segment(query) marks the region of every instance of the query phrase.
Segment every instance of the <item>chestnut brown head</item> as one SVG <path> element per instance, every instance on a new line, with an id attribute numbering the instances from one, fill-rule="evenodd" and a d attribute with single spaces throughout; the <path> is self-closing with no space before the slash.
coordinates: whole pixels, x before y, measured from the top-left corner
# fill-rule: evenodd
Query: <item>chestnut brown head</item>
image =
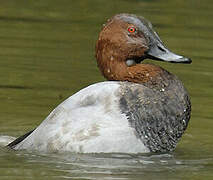
<path id="1" fill-rule="evenodd" d="M 106 25 L 102 29 L 99 35 L 96 45 L 96 57 L 98 65 L 103 74 L 107 79 L 112 80 L 120 80 L 123 75 L 123 77 L 127 75 L 128 67 L 136 66 L 142 61 L 147 58 L 164 61 L 170 62 L 181 63 L 191 63 L 191 60 L 182 56 L 174 54 L 165 47 L 156 32 L 152 28 L 151 23 L 144 18 L 129 14 L 118 14 L 113 17 L 107 21 Z"/>

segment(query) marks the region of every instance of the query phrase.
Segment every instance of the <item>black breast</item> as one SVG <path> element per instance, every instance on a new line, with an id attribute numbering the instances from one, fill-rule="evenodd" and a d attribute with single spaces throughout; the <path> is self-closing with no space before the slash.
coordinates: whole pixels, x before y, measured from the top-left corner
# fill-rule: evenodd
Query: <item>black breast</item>
<path id="1" fill-rule="evenodd" d="M 138 138 L 140 138 L 147 148 L 149 148 L 151 152 L 166 152 L 174 150 L 178 141 L 181 137 L 187 127 L 190 118 L 191 108 L 190 100 L 187 92 L 180 80 L 175 76 L 165 71 L 162 75 L 158 77 L 153 81 L 148 82 L 143 84 L 139 84 L 128 82 L 121 82 L 120 95 L 120 106 L 121 112 L 127 116 L 129 122 L 131 127 L 135 129 L 135 133 Z"/>

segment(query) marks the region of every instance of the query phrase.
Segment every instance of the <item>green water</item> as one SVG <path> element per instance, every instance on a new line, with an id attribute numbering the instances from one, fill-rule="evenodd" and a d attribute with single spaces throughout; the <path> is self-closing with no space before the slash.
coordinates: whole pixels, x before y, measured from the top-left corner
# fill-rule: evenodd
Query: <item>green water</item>
<path id="1" fill-rule="evenodd" d="M 0 179 L 18 179 L 22 180 L 29 179 L 131 179 L 139 180 L 144 179 L 189 179 L 194 180 L 207 179 L 213 179 L 213 130 L 213 69 L 213 30 L 213 0 L 175 0 L 171 1 L 163 0 L 82 0 L 75 1 L 71 0 L 10 0 L 6 1 L 0 0 L 0 131 L 0 135 L 19 136 L 36 127 L 49 113 L 55 106 L 74 93 L 90 84 L 97 82 L 104 81 L 96 65 L 94 54 L 95 42 L 102 25 L 108 18 L 117 13 L 126 12 L 144 16 L 151 21 L 161 38 L 172 51 L 190 57 L 194 62 L 190 65 L 153 62 L 160 65 L 178 76 L 183 81 L 191 96 L 192 104 L 192 116 L 189 127 L 174 153 L 159 155 L 154 154 L 142 155 L 120 154 L 90 154 L 86 155 L 78 154 L 49 154 L 33 153 L 22 151 L 9 151 L 0 147 Z"/>

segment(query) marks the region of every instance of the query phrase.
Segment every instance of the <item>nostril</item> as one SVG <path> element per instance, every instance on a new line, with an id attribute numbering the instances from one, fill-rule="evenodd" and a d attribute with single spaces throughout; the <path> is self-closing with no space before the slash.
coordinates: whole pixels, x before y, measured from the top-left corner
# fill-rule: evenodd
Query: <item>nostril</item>
<path id="1" fill-rule="evenodd" d="M 164 51 L 162 52 L 166 52 L 166 50 L 159 46 L 157 46 L 159 50 Z"/>

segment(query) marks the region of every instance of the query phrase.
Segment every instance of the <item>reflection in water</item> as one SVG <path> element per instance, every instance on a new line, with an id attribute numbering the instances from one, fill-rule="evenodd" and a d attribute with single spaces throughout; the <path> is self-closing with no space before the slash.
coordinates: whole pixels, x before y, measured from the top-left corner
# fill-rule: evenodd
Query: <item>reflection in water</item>
<path id="1" fill-rule="evenodd" d="M 212 86 L 213 82 L 212 31 L 212 0 L 206 0 L 204 4 L 197 0 L 177 0 L 166 2 L 164 0 L 152 1 L 135 0 L 131 1 L 96 0 L 92 1 L 69 1 L 65 0 L 57 1 L 29 1 L 19 0 L 19 3 L 12 1 L 1 1 L 0 14 L 0 108 L 0 135 L 3 140 L 2 135 L 18 136 L 23 134 L 37 126 L 55 106 L 74 93 L 90 84 L 104 80 L 96 66 L 94 55 L 95 42 L 102 23 L 108 18 L 117 13 L 126 12 L 144 16 L 151 21 L 165 43 L 174 52 L 188 56 L 193 59 L 192 65 L 188 66 L 169 64 L 157 62 L 162 66 L 178 76 L 185 84 L 192 98 L 192 118 L 186 133 L 174 153 L 158 155 L 151 154 L 145 155 L 115 154 L 45 154 L 21 151 L 11 151 L 4 148 L 0 148 L 0 178 L 9 179 L 41 179 L 45 177 L 53 179 L 76 177 L 76 179 L 184 179 L 212 179 L 213 162 L 212 145 L 213 133 L 211 127 L 213 127 L 213 113 L 212 109 L 213 99 Z"/>
<path id="2" fill-rule="evenodd" d="M 17 138 L 10 136 L 5 136 L 7 135 L 3 136 L 0 136 L 0 147 L 3 147 L 7 145 L 11 142 L 15 140 Z"/>
<path id="3" fill-rule="evenodd" d="M 190 177 L 192 171 L 194 174 L 201 173 L 205 170 L 206 171 L 208 167 L 207 165 L 212 162 L 212 159 L 200 159 L 186 160 L 182 157 L 176 157 L 172 154 L 143 154 L 139 155 L 123 154 L 74 154 L 70 153 L 54 154 L 31 153 L 23 151 L 9 151 L 6 149 L 2 149 L 1 153 L 5 155 L 5 162 L 9 156 L 9 163 L 14 162 L 17 164 L 24 163 L 25 167 L 25 172 L 22 171 L 22 176 L 27 177 L 25 178 L 35 175 L 35 173 L 40 172 L 40 174 L 47 175 L 53 178 L 70 178 L 83 179 L 81 178 L 90 179 L 100 179 L 104 178 L 109 179 L 141 179 L 141 177 L 148 178 L 152 178 L 163 179 L 173 177 L 173 179 L 180 179 Z M 22 168 L 14 166 L 11 171 L 17 169 L 21 171 Z"/>

